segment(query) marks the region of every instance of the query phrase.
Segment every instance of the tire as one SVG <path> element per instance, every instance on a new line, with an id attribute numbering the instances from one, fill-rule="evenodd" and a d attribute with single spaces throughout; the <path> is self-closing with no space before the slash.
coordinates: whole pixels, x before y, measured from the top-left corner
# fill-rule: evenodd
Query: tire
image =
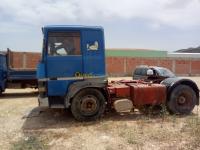
<path id="1" fill-rule="evenodd" d="M 195 93 L 193 89 L 190 87 L 186 85 L 180 85 L 176 87 L 175 87 L 171 93 L 170 95 L 170 99 L 167 102 L 167 108 L 170 114 L 175 114 L 186 115 L 191 113 L 195 106 L 197 101 L 197 98 Z"/>
<path id="2" fill-rule="evenodd" d="M 99 119 L 104 112 L 105 111 L 106 103 L 105 97 L 103 95 L 99 90 L 90 88 L 89 88 L 82 90 L 76 94 L 76 95 L 73 99 L 71 105 L 71 111 L 76 120 L 81 121 L 91 121 Z"/>

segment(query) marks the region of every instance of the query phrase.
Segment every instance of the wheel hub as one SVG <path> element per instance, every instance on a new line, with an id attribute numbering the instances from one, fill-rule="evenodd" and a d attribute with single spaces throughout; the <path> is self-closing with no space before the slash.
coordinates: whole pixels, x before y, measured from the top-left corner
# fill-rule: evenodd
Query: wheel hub
<path id="1" fill-rule="evenodd" d="M 97 102 L 96 104 L 97 101 L 95 97 L 91 96 L 86 96 L 85 98 L 84 96 L 81 102 L 81 110 L 85 113 L 89 114 L 95 112 L 95 111 L 97 108 Z"/>
<path id="2" fill-rule="evenodd" d="M 186 102 L 186 98 L 184 96 L 180 96 L 178 99 L 178 103 L 180 104 L 184 104 Z"/>

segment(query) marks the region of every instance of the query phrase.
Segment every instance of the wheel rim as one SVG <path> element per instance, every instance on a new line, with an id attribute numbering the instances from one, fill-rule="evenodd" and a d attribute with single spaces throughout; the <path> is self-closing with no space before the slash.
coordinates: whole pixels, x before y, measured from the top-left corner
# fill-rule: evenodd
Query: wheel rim
<path id="1" fill-rule="evenodd" d="M 80 111 L 81 111 L 83 115 L 87 116 L 94 115 L 97 111 L 98 106 L 97 102 L 97 98 L 95 96 L 91 95 L 86 95 L 88 96 L 85 96 L 81 99 L 80 104 Z"/>
<path id="2" fill-rule="evenodd" d="M 192 105 L 192 96 L 189 92 L 185 91 L 181 93 L 177 96 L 176 101 L 178 107 L 184 109 L 191 109 Z"/>

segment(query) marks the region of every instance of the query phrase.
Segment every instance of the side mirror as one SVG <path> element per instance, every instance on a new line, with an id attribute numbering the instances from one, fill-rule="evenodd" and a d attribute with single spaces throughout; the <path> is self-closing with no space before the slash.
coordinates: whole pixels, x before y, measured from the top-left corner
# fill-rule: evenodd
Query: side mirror
<path id="1" fill-rule="evenodd" d="M 153 76 L 154 74 L 152 69 L 148 69 L 147 72 L 148 77 L 149 76 Z"/>

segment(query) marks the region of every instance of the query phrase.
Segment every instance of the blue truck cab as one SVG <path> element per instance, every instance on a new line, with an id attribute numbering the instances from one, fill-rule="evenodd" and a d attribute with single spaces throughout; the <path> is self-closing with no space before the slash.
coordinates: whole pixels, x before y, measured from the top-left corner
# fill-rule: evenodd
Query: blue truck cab
<path id="1" fill-rule="evenodd" d="M 104 36 L 103 27 L 79 26 L 55 26 L 46 26 L 42 28 L 43 34 L 43 40 L 42 59 L 41 59 L 37 69 L 37 74 L 39 89 L 39 98 L 38 98 L 40 106 L 47 106 L 53 108 L 69 108 L 72 104 L 73 99 L 77 99 L 77 94 L 78 96 L 82 92 L 87 94 L 80 95 L 96 95 L 100 94 L 101 95 L 105 94 L 105 88 L 107 84 L 107 80 L 105 74 L 105 55 Z M 91 101 L 95 103 L 93 98 L 86 98 L 83 103 L 87 103 Z M 95 105 L 90 107 L 97 107 L 96 103 Z"/>
<path id="2" fill-rule="evenodd" d="M 43 106 L 53 108 L 69 108 L 75 118 L 80 121 L 89 121 L 98 119 L 104 112 L 106 108 L 114 108 L 117 110 L 128 109 L 132 109 L 134 104 L 136 108 L 145 108 L 149 106 L 160 106 L 161 101 L 165 103 L 170 112 L 175 113 L 186 114 L 191 112 L 196 104 L 199 104 L 199 90 L 196 84 L 192 81 L 187 79 L 173 78 L 168 78 L 162 81 L 160 85 L 156 84 L 151 84 L 144 82 L 142 83 L 134 81 L 121 81 L 108 83 L 105 71 L 105 57 L 104 34 L 102 27 L 82 26 L 46 26 L 42 28 L 44 37 L 43 40 L 42 59 L 41 59 L 37 69 L 37 74 L 39 94 L 38 100 L 39 102 L 39 106 Z M 146 95 L 144 91 L 149 94 L 155 95 L 155 100 L 154 97 L 150 103 L 148 100 L 148 95 Z M 136 98 L 142 105 L 138 105 L 134 102 Z M 131 88 L 139 89 L 141 90 L 128 90 Z M 154 103 L 158 96 L 158 103 Z M 159 90 L 163 92 L 155 93 Z M 142 99 L 147 96 L 147 100 Z"/>

